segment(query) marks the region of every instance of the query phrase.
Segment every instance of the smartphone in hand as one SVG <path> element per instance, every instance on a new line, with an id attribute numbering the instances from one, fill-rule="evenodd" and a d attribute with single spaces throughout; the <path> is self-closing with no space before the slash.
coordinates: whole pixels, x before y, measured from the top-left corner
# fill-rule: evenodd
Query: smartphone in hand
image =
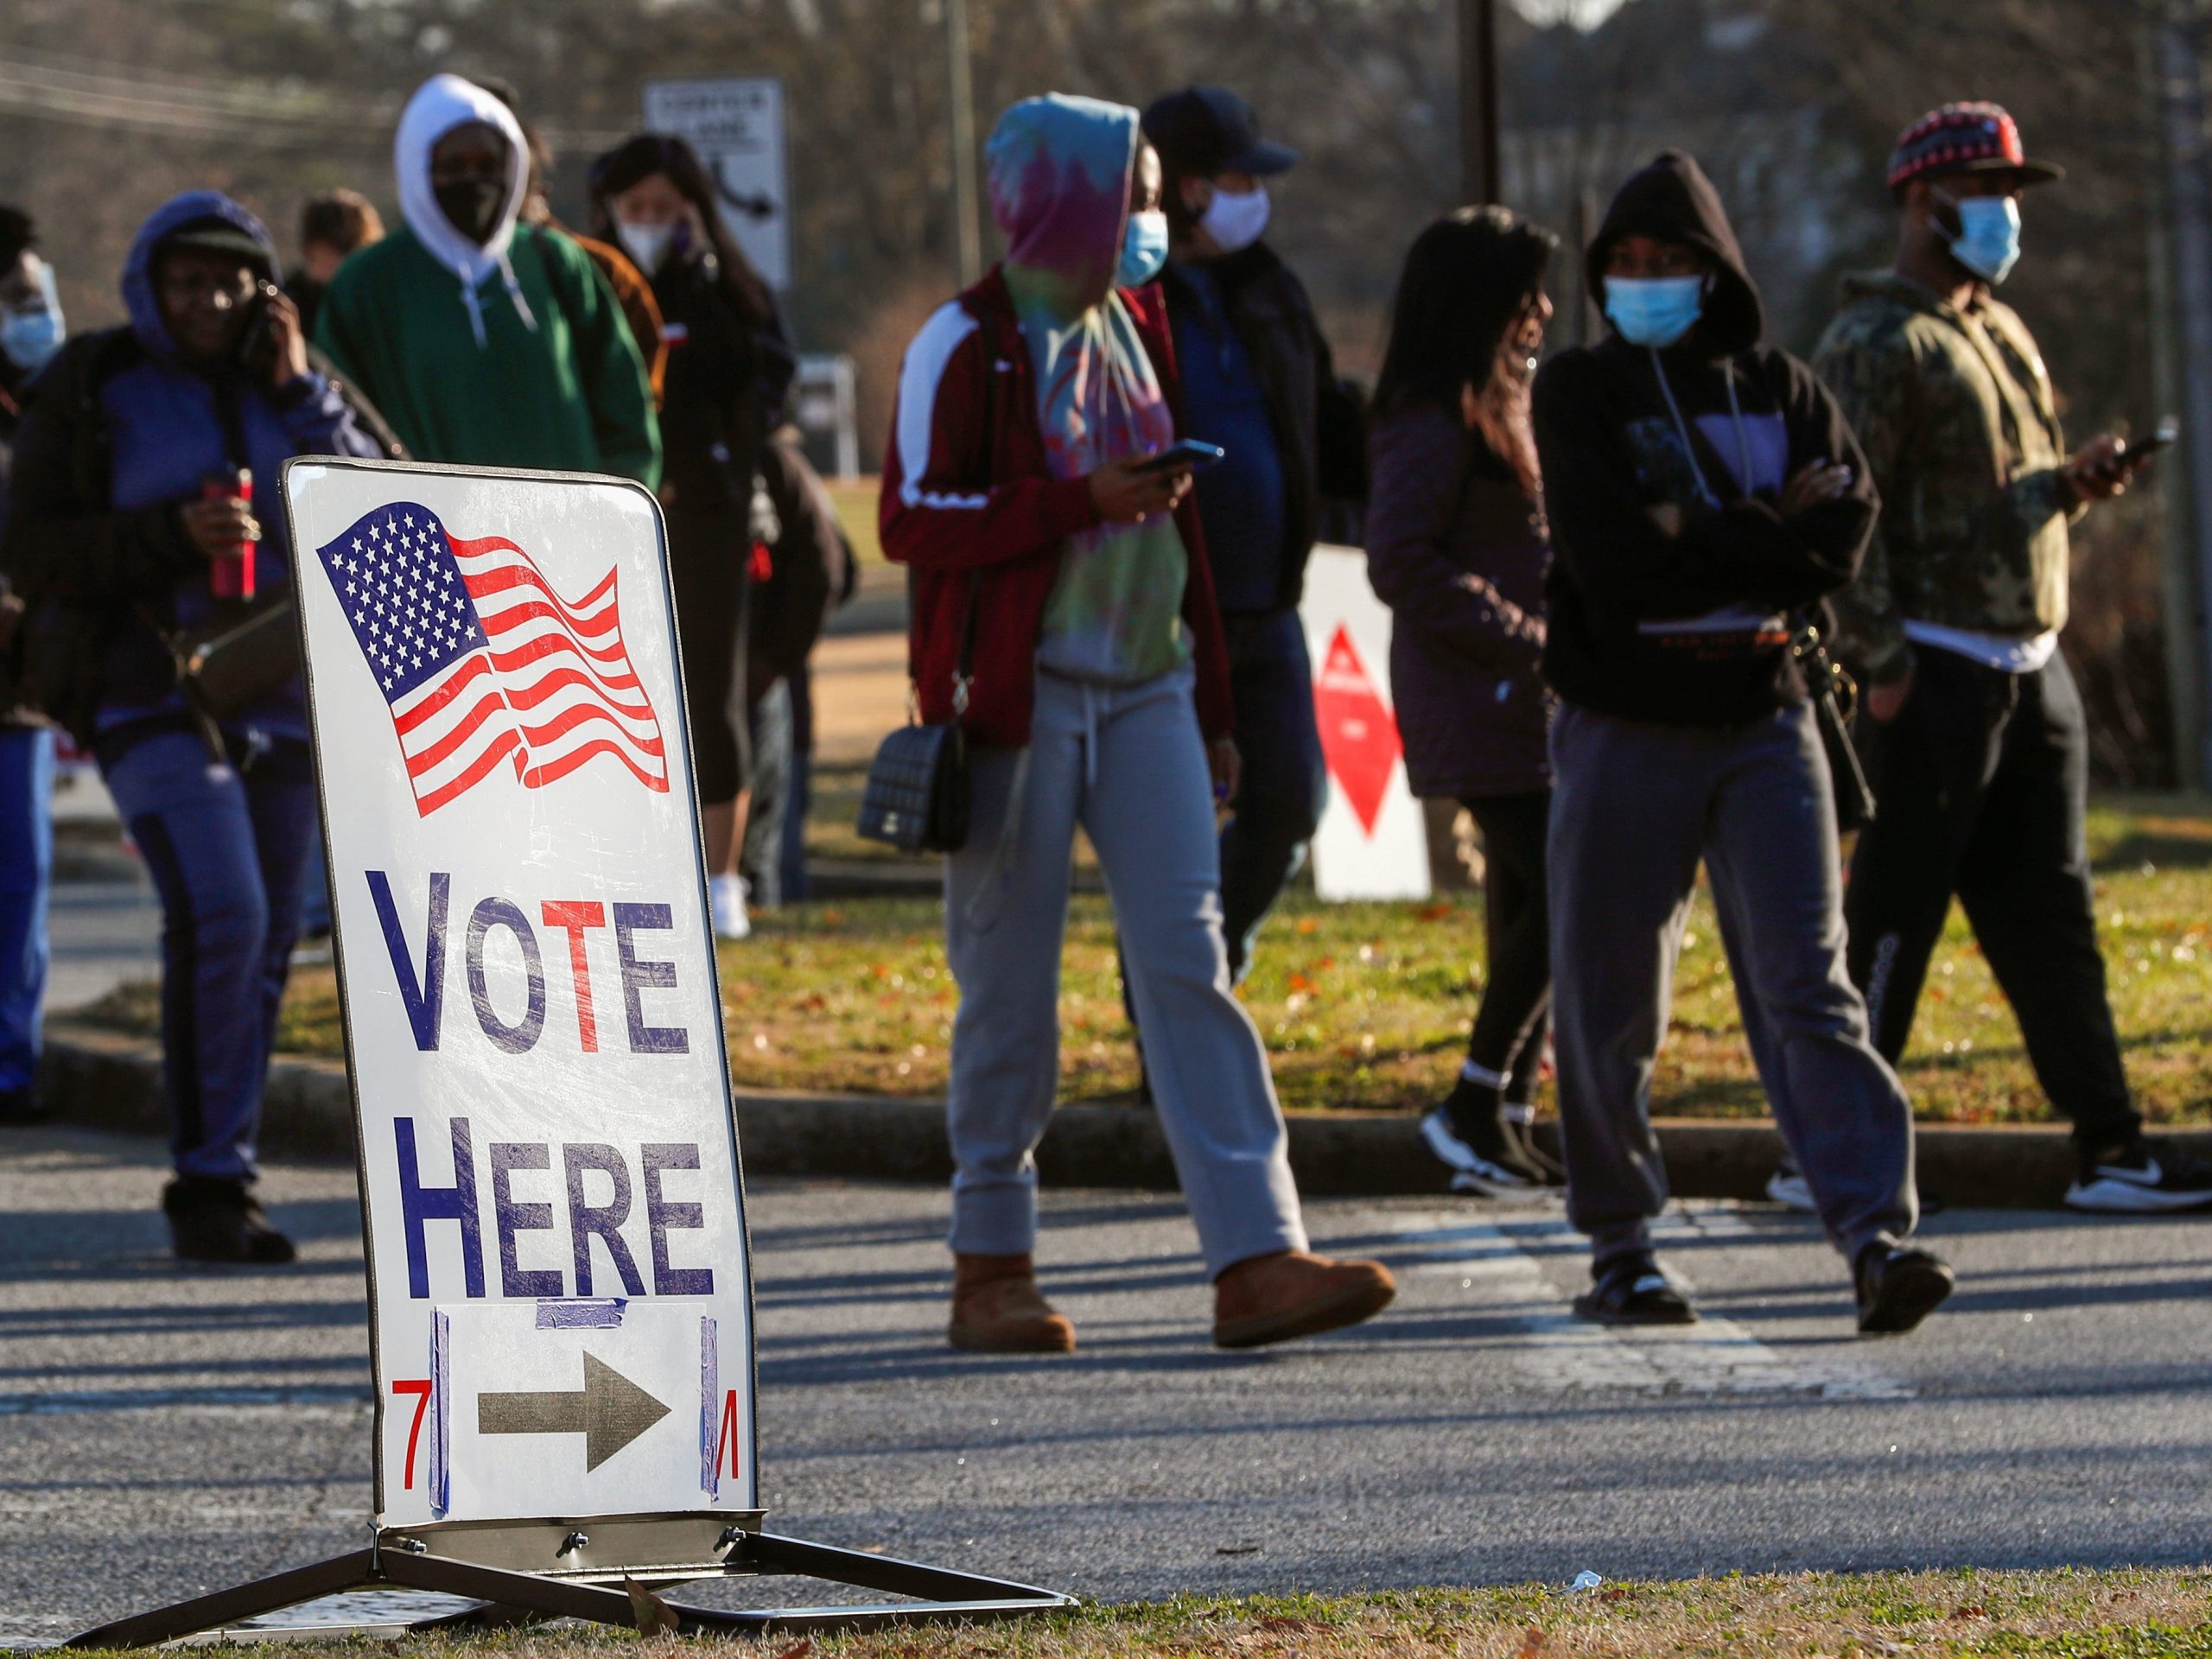
<path id="1" fill-rule="evenodd" d="M 1201 472 L 1217 465 L 1225 458 L 1225 450 L 1219 446 L 1192 439 L 1182 439 L 1135 463 L 1133 469 L 1141 472 Z"/>

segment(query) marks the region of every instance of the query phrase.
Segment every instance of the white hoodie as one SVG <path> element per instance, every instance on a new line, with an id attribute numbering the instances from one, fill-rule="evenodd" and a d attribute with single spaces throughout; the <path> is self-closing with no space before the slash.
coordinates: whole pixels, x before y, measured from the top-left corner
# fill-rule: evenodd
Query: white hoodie
<path id="1" fill-rule="evenodd" d="M 479 288 L 496 270 L 519 316 L 533 333 L 537 327 L 509 261 L 508 252 L 529 181 L 530 161 L 523 133 L 512 111 L 493 94 L 457 75 L 442 73 L 425 82 L 410 99 L 397 126 L 394 151 L 398 195 L 404 219 L 420 244 L 442 264 L 456 274 L 479 347 L 486 343 Z M 473 123 L 488 124 L 508 141 L 511 160 L 508 193 L 498 225 L 490 238 L 480 246 L 466 238 L 448 219 L 436 200 L 431 181 L 431 153 L 437 143 L 454 129 Z"/>

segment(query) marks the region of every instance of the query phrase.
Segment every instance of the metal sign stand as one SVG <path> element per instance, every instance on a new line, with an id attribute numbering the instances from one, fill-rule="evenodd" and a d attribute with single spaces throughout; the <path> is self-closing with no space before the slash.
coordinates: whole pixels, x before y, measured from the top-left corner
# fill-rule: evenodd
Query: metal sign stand
<path id="1" fill-rule="evenodd" d="M 67 1648 L 104 1649 L 208 1641 L 397 1637 L 426 1630 L 499 1628 L 564 1618 L 665 1632 L 669 1615 L 677 1633 L 735 1632 L 756 1634 L 847 1631 L 944 1619 L 988 1620 L 1076 1605 L 1075 1599 L 1050 1590 L 796 1539 L 760 1530 L 760 1515 L 728 1518 L 694 1514 L 588 1522 L 611 1554 L 650 1560 L 655 1542 L 696 1553 L 699 1558 L 651 1566 L 531 1569 L 519 1563 L 533 1553 L 585 1558 L 594 1551 L 590 1532 L 555 1522 L 531 1528 L 463 1526 L 379 1530 L 367 1548 L 96 1627 L 70 1638 Z M 802 1576 L 911 1599 L 893 1603 L 734 1611 L 698 1608 L 633 1593 L 631 1588 L 760 1575 Z M 372 1624 L 240 1627 L 245 1622 L 328 1596 L 361 1589 L 413 1590 L 468 1598 L 479 1605 L 453 1613 Z"/>
<path id="2" fill-rule="evenodd" d="M 709 948 L 692 962 L 691 1005 L 704 1036 L 695 1054 L 682 1029 L 647 1026 L 639 996 L 652 989 L 662 1020 L 683 1018 L 677 963 L 637 960 L 626 938 L 618 944 L 632 1050 L 692 1067 L 690 1090 L 656 1100 L 652 1122 L 660 1140 L 671 1140 L 688 1122 L 695 1139 L 644 1148 L 640 1178 L 652 1240 L 653 1294 L 648 1295 L 626 1245 L 617 1261 L 630 1296 L 595 1296 L 581 1268 L 573 1297 L 556 1271 L 549 1289 L 515 1291 L 514 1230 L 544 1228 L 502 1188 L 512 1168 L 546 1169 L 546 1145 L 491 1146 L 495 1219 L 480 1224 L 486 1235 L 498 1229 L 502 1297 L 486 1299 L 476 1208 L 475 1159 L 467 1117 L 453 1118 L 454 1186 L 425 1181 L 416 1162 L 413 1119 L 385 1109 L 391 1098 L 412 1099 L 422 1114 L 422 1071 L 406 1069 L 409 1057 L 435 1051 L 443 1060 L 464 1038 L 440 1050 L 435 1020 L 448 890 L 457 877 L 469 881 L 470 849 L 420 830 L 433 808 L 423 808 L 410 772 L 400 783 L 389 760 L 380 787 L 405 807 L 374 814 L 379 775 L 368 758 L 399 729 L 368 659 L 370 635 L 351 632 L 340 593 L 367 588 L 354 602 L 353 624 L 361 625 L 366 607 L 394 618 L 384 632 L 385 689 L 442 649 L 457 664 L 455 684 L 479 646 L 448 642 L 489 639 L 493 627 L 460 592 L 498 604 L 516 568 L 550 595 L 556 589 L 518 542 L 499 538 L 459 542 L 440 524 L 457 505 L 463 518 L 544 544 L 523 509 L 552 500 L 568 545 L 592 550 L 582 575 L 595 578 L 610 557 L 615 565 L 593 592 L 606 609 L 585 622 L 613 641 L 610 655 L 631 671 L 620 620 L 617 576 L 627 564 L 634 639 L 659 647 L 655 686 L 637 695 L 658 699 L 672 738 L 671 774 L 659 788 L 688 801 L 691 786 L 664 535 L 656 506 L 648 505 L 651 546 L 639 540 L 635 498 L 652 499 L 638 486 L 602 478 L 310 458 L 289 464 L 283 491 L 300 568 L 302 644 L 330 868 L 340 1008 L 357 1127 L 370 1309 L 371 1368 L 379 1402 L 374 1464 L 377 1516 L 367 1548 L 102 1625 L 70 1638 L 68 1648 L 117 1648 L 199 1641 L 399 1635 L 425 1630 L 500 1627 L 568 1617 L 658 1633 L 832 1631 L 947 1618 L 982 1620 L 1075 1605 L 1072 1597 L 1034 1586 L 769 1534 L 757 1503 L 757 1445 L 736 1472 L 745 1440 L 756 1433 L 749 1254 L 714 956 Z M 365 901 L 340 897 L 340 853 L 351 847 L 356 868 L 375 871 L 364 890 L 388 906 L 392 902 L 384 868 L 429 870 L 432 922 L 422 955 L 423 982 L 415 982 L 411 946 L 390 945 L 406 959 L 409 983 L 397 998 L 381 993 L 371 999 L 376 1018 L 391 1020 L 398 1001 L 429 1025 L 362 1046 L 349 954 Z M 689 835 L 660 842 L 662 904 L 622 904 L 621 898 L 652 896 L 596 876 L 596 855 L 566 867 L 593 898 L 588 905 L 546 905 L 546 922 L 589 910 L 578 929 L 604 925 L 599 898 L 613 899 L 617 927 L 669 930 L 682 909 L 696 931 L 706 922 L 706 874 L 694 807 L 681 826 Z M 510 1088 L 545 1124 L 506 1112 L 510 1134 L 540 1130 L 543 1141 L 559 1141 L 558 1109 L 589 1127 L 588 1139 L 613 1138 L 597 1122 L 606 1085 L 576 1068 L 601 1053 L 584 982 L 582 931 L 569 936 L 575 964 L 578 1059 L 541 1065 L 530 1088 Z M 652 1587 L 754 1576 L 805 1577 L 897 1599 L 876 1604 L 723 1611 L 665 1603 Z M 248 1624 L 306 1603 L 359 1590 L 434 1592 L 465 1599 L 475 1605 L 448 1613 L 328 1625 Z M 492 1008 L 481 947 L 487 913 L 520 937 L 531 925 L 522 910 L 494 888 L 468 925 L 470 987 L 485 1039 L 511 1056 L 531 1048 L 545 1032 L 543 982 L 532 983 L 535 1024 L 507 1028 Z M 654 818 L 620 818 L 622 791 L 604 787 L 605 768 L 595 792 L 576 791 L 543 821 L 602 845 L 640 846 Z M 581 1213 L 603 1250 L 622 1244 L 619 1230 L 629 1205 L 626 1149 L 588 1144 L 583 1162 L 616 1179 L 624 1195 L 606 1209 L 582 1208 L 580 1165 L 570 1165 L 571 1218 Z M 677 1412 L 666 1372 L 671 1355 L 701 1388 L 698 1449 L 705 1465 L 678 1466 L 664 1421 Z M 428 1224 L 454 1225 L 463 1260 L 442 1263 L 443 1274 L 467 1281 L 467 1297 L 447 1306 L 429 1302 Z M 486 1497 L 480 1484 L 451 1514 L 446 1497 L 454 1457 L 483 1457 L 493 1444 L 505 1464 L 505 1484 Z M 715 1297 L 712 1271 L 671 1267 L 665 1238 L 671 1230 L 715 1237 L 721 1262 L 739 1264 Z M 715 1168 L 725 1153 L 729 1185 L 718 1205 L 667 1198 L 658 1185 L 662 1172 Z M 341 822 L 333 811 L 330 745 L 349 745 L 350 816 Z M 452 1363 L 454 1333 L 469 1321 L 485 1354 L 470 1377 Z M 508 561 L 508 575 L 478 586 L 456 561 L 462 556 Z M 603 1466 L 651 1434 L 659 1435 L 647 1480 L 636 1479 L 644 1452 L 629 1452 L 612 1484 Z M 427 1376 L 391 1376 L 395 1340 L 412 1355 L 429 1354 Z M 487 1139 L 496 1135 L 497 1102 L 480 1088 L 470 1106 Z M 742 1375 L 718 1371 L 724 1336 L 741 1332 Z M 574 1449 L 575 1465 L 531 1451 L 529 1437 L 551 1436 Z M 393 922 L 368 916 L 369 961 L 393 938 Z M 521 1339 L 543 1363 L 515 1365 L 515 1318 L 528 1321 Z M 415 1414 L 387 1421 L 386 1406 L 399 1394 L 415 1397 Z M 426 1433 L 428 1477 L 416 1484 L 416 1435 Z M 699 1491 L 702 1479 L 708 1499 L 696 1507 L 673 1507 L 674 1496 Z M 533 842 L 531 868 L 553 869 L 560 861 Z M 736 1491 L 716 1502 L 725 1451 Z M 382 1137 L 396 1123 L 407 1132 L 387 1154 Z M 441 607 L 467 613 L 465 633 Z M 584 1078 L 590 1089 L 561 1090 L 565 1078 Z M 404 1436 L 404 1465 L 388 1468 L 400 1440 Z M 542 972 L 536 944 L 531 944 L 529 974 Z M 404 648 L 391 635 L 404 632 L 423 642 Z M 319 556 L 327 567 L 327 591 L 313 565 Z M 385 503 L 341 531 L 368 503 Z M 594 645 L 594 659 L 609 661 L 609 650 Z M 568 568 L 563 582 L 579 575 L 573 556 Z M 378 1128 L 372 1159 L 371 1116 Z M 386 1164 L 402 1156 L 396 1179 Z M 587 1507 L 605 1494 L 605 1511 Z M 474 1411 L 454 1409 L 474 1396 Z M 479 1068 L 469 1082 L 493 1074 Z M 628 684 L 645 684 L 633 670 Z"/>

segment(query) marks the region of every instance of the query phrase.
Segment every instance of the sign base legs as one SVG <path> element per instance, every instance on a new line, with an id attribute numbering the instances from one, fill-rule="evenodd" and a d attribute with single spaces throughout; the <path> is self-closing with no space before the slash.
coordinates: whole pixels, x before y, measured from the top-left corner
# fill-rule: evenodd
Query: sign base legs
<path id="1" fill-rule="evenodd" d="M 745 1532 L 734 1542 L 720 1567 L 702 1567 L 698 1580 L 772 1574 L 805 1577 L 906 1599 L 877 1605 L 726 1611 L 693 1607 L 657 1597 L 640 1605 L 619 1586 L 383 1548 L 367 1548 L 99 1626 L 69 1638 L 67 1648 L 124 1648 L 181 1643 L 304 1637 L 391 1637 L 428 1629 L 485 1628 L 568 1618 L 638 1629 L 665 1610 L 680 1632 L 835 1632 L 942 1620 L 990 1620 L 1077 1605 L 1072 1597 L 1035 1586 L 760 1532 Z M 471 1599 L 482 1605 L 450 1614 L 389 1624 L 241 1630 L 242 1623 L 327 1596 L 362 1589 L 410 1589 Z"/>

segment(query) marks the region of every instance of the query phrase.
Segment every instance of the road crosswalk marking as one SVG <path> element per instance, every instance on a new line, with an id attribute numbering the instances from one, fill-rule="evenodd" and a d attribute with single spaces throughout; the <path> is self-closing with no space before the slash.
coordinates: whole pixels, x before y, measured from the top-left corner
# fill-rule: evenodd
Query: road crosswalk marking
<path id="1" fill-rule="evenodd" d="M 1555 1255 L 1572 1262 L 1578 1282 L 1586 1260 L 1585 1242 L 1560 1215 L 1522 1212 L 1495 1223 L 1470 1222 L 1464 1211 L 1422 1215 L 1397 1211 L 1382 1229 L 1394 1236 L 1390 1255 L 1401 1276 L 1421 1280 L 1458 1278 L 1473 1301 L 1514 1323 L 1511 1357 L 1523 1377 L 1541 1389 L 1560 1392 L 1624 1391 L 1642 1394 L 1727 1395 L 1784 1394 L 1829 1400 L 1873 1401 L 1912 1399 L 1917 1392 L 1910 1382 L 1861 1358 L 1787 1355 L 1761 1341 L 1738 1321 L 1706 1313 L 1692 1326 L 1607 1327 L 1578 1319 L 1567 1306 L 1570 1296 L 1545 1273 L 1541 1257 Z M 1662 1249 L 1672 1241 L 1757 1236 L 1758 1231 L 1731 1209 L 1676 1206 L 1654 1228 L 1654 1243 Z M 1695 1288 L 1671 1263 L 1669 1270 L 1689 1289 Z"/>

